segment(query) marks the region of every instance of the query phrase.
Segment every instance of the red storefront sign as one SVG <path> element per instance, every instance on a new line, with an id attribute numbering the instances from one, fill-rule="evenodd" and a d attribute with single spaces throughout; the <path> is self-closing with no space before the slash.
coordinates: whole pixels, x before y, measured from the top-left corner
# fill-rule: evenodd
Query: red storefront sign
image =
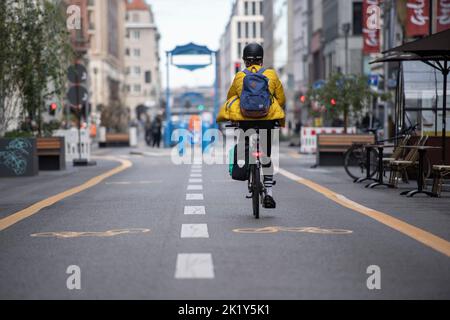
<path id="1" fill-rule="evenodd" d="M 379 53 L 380 51 L 380 13 L 379 0 L 363 0 L 363 42 L 364 40 L 363 52 L 364 54 Z"/>
<path id="2" fill-rule="evenodd" d="M 429 17 L 430 15 L 429 0 L 407 0 L 407 15 L 406 32 L 407 36 L 417 36 L 428 35 L 429 31 Z"/>
<path id="3" fill-rule="evenodd" d="M 450 0 L 438 0 L 437 9 L 437 15 L 436 19 L 437 21 L 436 26 L 437 32 L 443 31 L 449 29 L 450 27 Z"/>

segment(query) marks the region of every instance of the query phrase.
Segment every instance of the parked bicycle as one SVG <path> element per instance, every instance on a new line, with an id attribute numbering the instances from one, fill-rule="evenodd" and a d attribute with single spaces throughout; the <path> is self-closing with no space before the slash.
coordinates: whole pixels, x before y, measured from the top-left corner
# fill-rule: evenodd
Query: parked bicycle
<path id="1" fill-rule="evenodd" d="M 358 143 L 354 143 L 347 151 L 344 156 L 344 166 L 345 170 L 350 177 L 356 181 L 361 178 L 368 177 L 372 178 L 377 174 L 378 168 L 377 164 L 378 162 L 378 153 L 374 148 L 370 149 L 369 156 L 366 151 L 366 144 Z M 380 140 L 378 137 L 379 128 L 372 128 L 365 130 L 374 135 L 374 145 L 397 141 L 403 139 L 408 135 L 415 136 L 417 135 L 417 129 L 420 124 L 415 124 L 401 131 L 400 134 L 392 138 Z M 426 176 L 429 176 L 431 168 L 429 159 L 426 159 L 427 167 Z M 370 170 L 368 175 L 366 174 L 367 170 L 367 164 L 368 160 L 370 164 L 369 169 Z"/>

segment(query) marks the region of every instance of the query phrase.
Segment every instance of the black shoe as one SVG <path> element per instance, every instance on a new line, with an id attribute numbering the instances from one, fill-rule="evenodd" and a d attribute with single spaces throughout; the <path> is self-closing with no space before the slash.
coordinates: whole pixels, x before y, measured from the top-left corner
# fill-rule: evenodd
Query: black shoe
<path id="1" fill-rule="evenodd" d="M 276 207 L 276 203 L 272 196 L 268 195 L 267 194 L 264 198 L 263 203 L 263 207 L 267 209 L 275 209 Z"/>

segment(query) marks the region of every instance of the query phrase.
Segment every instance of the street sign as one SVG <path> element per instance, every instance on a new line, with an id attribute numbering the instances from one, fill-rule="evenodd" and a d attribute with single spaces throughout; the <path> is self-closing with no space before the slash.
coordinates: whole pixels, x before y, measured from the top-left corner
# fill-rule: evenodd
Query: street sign
<path id="1" fill-rule="evenodd" d="M 83 65 L 79 64 L 73 64 L 75 65 L 71 65 L 68 69 L 68 77 L 69 81 L 75 84 L 84 83 L 86 83 L 87 79 L 87 71 L 85 67 Z"/>
<path id="2" fill-rule="evenodd" d="M 326 83 L 325 80 L 319 80 L 315 82 L 314 81 L 313 88 L 315 89 L 319 89 L 323 87 Z"/>
<path id="3" fill-rule="evenodd" d="M 379 81 L 379 75 L 375 74 L 369 74 L 369 79 L 368 81 L 370 86 L 378 87 Z"/>
<path id="4" fill-rule="evenodd" d="M 70 103 L 71 104 L 75 106 L 83 104 L 88 102 L 88 93 L 87 89 L 83 86 L 77 85 L 71 86 L 67 94 L 67 97 Z"/>

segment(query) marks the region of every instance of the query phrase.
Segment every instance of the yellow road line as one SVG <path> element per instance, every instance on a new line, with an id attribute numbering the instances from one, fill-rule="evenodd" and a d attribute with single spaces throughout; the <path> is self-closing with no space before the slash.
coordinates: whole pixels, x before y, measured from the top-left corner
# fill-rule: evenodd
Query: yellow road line
<path id="1" fill-rule="evenodd" d="M 381 223 L 402 233 L 427 246 L 449 257 L 450 257 L 450 242 L 431 233 L 409 224 L 390 215 L 364 206 L 347 198 L 346 197 L 312 181 L 298 176 L 285 170 L 280 168 L 279 173 L 291 180 L 303 185 L 323 195 L 329 199 L 345 207 L 369 217 Z"/>
<path id="2" fill-rule="evenodd" d="M 289 151 L 288 154 L 289 156 L 296 159 L 300 159 L 301 157 L 302 156 L 298 153 L 293 151 Z"/>
<path id="3" fill-rule="evenodd" d="M 1 231 L 15 224 L 20 221 L 29 217 L 37 213 L 42 209 L 50 206 L 58 202 L 75 194 L 79 193 L 96 185 L 108 178 L 123 171 L 132 166 L 132 162 L 128 160 L 118 158 L 110 157 L 98 157 L 102 159 L 116 161 L 122 163 L 115 168 L 95 177 L 80 185 L 72 188 L 50 197 L 40 201 L 26 208 L 8 216 L 0 220 L 0 231 Z"/>

